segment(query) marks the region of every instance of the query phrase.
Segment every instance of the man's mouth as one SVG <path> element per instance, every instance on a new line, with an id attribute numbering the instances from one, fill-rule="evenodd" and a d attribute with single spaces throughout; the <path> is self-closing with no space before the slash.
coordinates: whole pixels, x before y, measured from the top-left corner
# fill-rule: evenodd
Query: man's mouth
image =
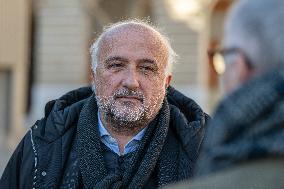
<path id="1" fill-rule="evenodd" d="M 135 96 L 118 96 L 115 98 L 121 100 L 125 101 L 123 100 L 128 101 L 136 101 L 143 102 L 143 99 L 139 97 Z"/>

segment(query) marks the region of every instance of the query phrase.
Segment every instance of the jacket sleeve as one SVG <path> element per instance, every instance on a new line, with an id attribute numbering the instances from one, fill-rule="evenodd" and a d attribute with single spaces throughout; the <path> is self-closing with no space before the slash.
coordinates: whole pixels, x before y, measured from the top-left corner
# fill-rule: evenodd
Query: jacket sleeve
<path id="1" fill-rule="evenodd" d="M 34 160 L 34 156 L 31 143 L 30 136 L 31 138 L 29 131 L 21 141 L 14 152 L 13 153 L 6 167 L 0 180 L 0 188 L 10 189 L 10 188 L 14 189 L 19 188 L 31 188 L 32 184 L 32 175 Z"/>

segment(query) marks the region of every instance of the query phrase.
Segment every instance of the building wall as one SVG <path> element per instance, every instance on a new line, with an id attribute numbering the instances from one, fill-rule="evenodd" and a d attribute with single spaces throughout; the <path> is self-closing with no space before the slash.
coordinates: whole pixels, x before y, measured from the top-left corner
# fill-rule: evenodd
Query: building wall
<path id="1" fill-rule="evenodd" d="M 81 84 L 85 82 L 88 76 L 86 74 L 88 53 L 87 48 L 89 35 L 88 20 L 83 8 L 80 3 L 80 0 L 47 0 L 49 1 L 39 0 L 36 5 L 36 15 L 35 19 L 36 27 L 36 41 L 35 50 L 36 72 L 36 83 L 45 84 L 65 84 L 72 83 Z"/>
<path id="2" fill-rule="evenodd" d="M 11 150 L 15 148 L 21 138 L 26 131 L 24 125 L 26 98 L 26 89 L 27 73 L 29 54 L 29 45 L 30 13 L 30 0 L 0 0 L 0 176 L 11 154 Z"/>
<path id="3" fill-rule="evenodd" d="M 4 137 L 7 133 L 9 128 L 8 128 L 10 124 L 8 123 L 12 120 L 8 120 L 10 119 L 10 114 L 9 110 L 10 104 L 11 102 L 9 98 L 10 94 L 10 81 L 11 83 L 10 73 L 7 71 L 1 71 L 0 69 L 0 105 L 1 103 L 0 110 L 0 137 Z"/>
<path id="4" fill-rule="evenodd" d="M 0 70 L 0 177 L 1 175 L 3 170 L 6 165 L 11 154 L 11 148 L 9 149 L 7 141 L 8 127 L 10 126 L 9 122 L 11 121 L 10 118 L 10 110 L 9 112 L 10 102 L 11 102 L 9 98 L 10 94 L 10 88 L 11 76 L 9 72 Z"/>
<path id="5" fill-rule="evenodd" d="M 29 45 L 29 40 L 30 2 L 29 0 L 13 0 L 15 1 L 0 0 L 0 69 L 4 76 L 10 72 L 10 79 L 5 79 L 2 84 L 0 92 L 2 97 L 6 99 L 8 93 L 10 100 L 10 108 L 5 108 L 5 115 L 10 114 L 12 119 L 8 120 L 10 132 L 4 136 L 9 136 L 7 141 L 10 146 L 15 146 L 18 142 L 25 130 L 23 125 L 24 121 L 25 104 L 26 84 L 27 73 L 26 72 L 29 65 L 28 63 Z M 11 91 L 9 93 L 4 89 L 7 84 L 10 84 Z M 0 127 L 4 127 L 2 124 Z"/>
<path id="6" fill-rule="evenodd" d="M 179 56 L 178 60 L 178 64 L 176 65 L 173 73 L 175 77 L 174 78 L 173 84 L 197 84 L 197 70 L 198 64 L 197 59 L 198 43 L 198 33 L 189 28 L 186 24 L 180 21 L 175 20 L 171 18 L 167 8 L 167 4 L 162 0 L 156 0 L 152 1 L 153 5 L 153 10 L 152 8 L 154 22 L 158 24 L 165 32 L 169 37 L 172 43 L 172 46 Z"/>
<path id="7" fill-rule="evenodd" d="M 35 27 L 35 43 L 34 54 L 33 54 L 35 62 L 35 80 L 32 89 L 32 102 L 31 111 L 26 121 L 26 127 L 30 126 L 35 120 L 40 118 L 43 116 L 44 106 L 47 101 L 58 98 L 68 91 L 87 84 L 90 76 L 88 70 L 89 64 L 89 54 L 88 49 L 90 41 L 90 32 L 88 15 L 86 13 L 81 0 L 39 0 L 35 2 L 35 15 L 34 19 Z"/>
<path id="8" fill-rule="evenodd" d="M 199 73 L 201 75 L 199 67 L 201 63 L 199 57 L 199 40 L 200 34 L 189 27 L 186 23 L 179 20 L 173 18 L 169 12 L 170 8 L 165 0 L 152 0 L 152 7 L 153 19 L 168 35 L 171 41 L 173 47 L 179 56 L 178 61 L 174 68 L 172 85 L 176 88 L 181 91 L 186 95 L 192 98 L 198 102 L 203 108 L 207 109 L 206 98 L 206 86 L 201 83 Z"/>

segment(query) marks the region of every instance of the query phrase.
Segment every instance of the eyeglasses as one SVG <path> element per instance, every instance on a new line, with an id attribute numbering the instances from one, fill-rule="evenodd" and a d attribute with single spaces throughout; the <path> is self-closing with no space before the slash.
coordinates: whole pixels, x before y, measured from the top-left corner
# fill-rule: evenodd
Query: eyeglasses
<path id="1" fill-rule="evenodd" d="M 239 54 L 244 58 L 245 62 L 249 69 L 253 69 L 253 64 L 252 66 L 251 62 L 243 51 L 239 48 L 224 48 L 226 49 L 209 50 L 208 53 L 210 60 L 213 64 L 213 67 L 215 71 L 218 75 L 222 75 L 225 72 L 226 68 L 226 64 L 225 57 L 228 55 L 235 54 Z"/>

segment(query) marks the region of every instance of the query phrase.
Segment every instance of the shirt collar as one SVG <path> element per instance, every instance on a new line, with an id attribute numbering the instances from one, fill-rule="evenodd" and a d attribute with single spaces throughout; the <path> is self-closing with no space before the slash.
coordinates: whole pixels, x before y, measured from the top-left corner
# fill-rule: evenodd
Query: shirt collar
<path id="1" fill-rule="evenodd" d="M 110 136 L 109 132 L 106 130 L 102 123 L 100 117 L 100 115 L 99 110 L 97 115 L 98 117 L 98 124 L 100 137 L 106 136 Z"/>
<path id="2" fill-rule="evenodd" d="M 99 132 L 101 139 L 104 136 L 111 136 L 110 134 L 103 125 L 103 124 L 100 118 L 100 115 L 99 110 L 97 115 L 98 117 L 98 122 Z M 147 127 L 146 127 L 143 129 L 130 140 L 130 141 L 137 140 L 135 141 L 140 141 L 144 135 L 145 132 Z"/>

